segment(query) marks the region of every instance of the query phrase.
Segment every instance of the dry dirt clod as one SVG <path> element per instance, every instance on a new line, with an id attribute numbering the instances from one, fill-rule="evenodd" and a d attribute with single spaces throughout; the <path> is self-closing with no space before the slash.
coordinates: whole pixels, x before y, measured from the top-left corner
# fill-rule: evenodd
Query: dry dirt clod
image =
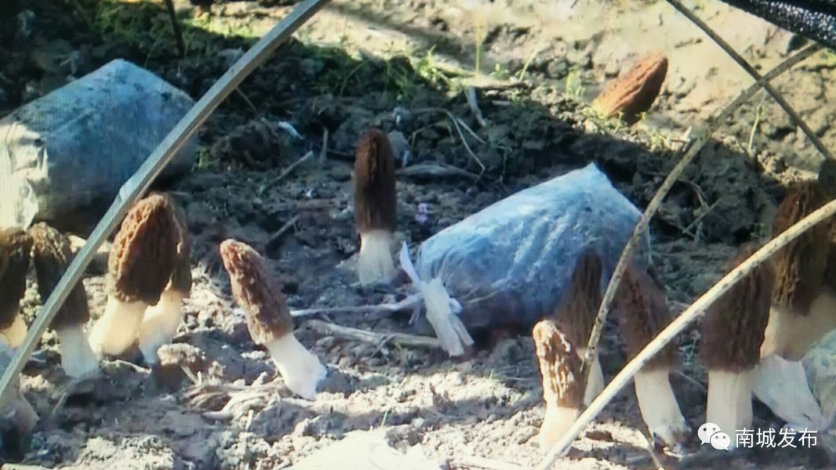
<path id="1" fill-rule="evenodd" d="M 593 108 L 606 117 L 615 117 L 620 115 L 622 120 L 629 124 L 635 123 L 639 118 L 640 114 L 649 110 L 660 91 L 667 72 L 668 62 L 666 56 L 659 54 L 653 54 L 643 58 L 631 69 L 625 74 L 609 83 L 593 102 Z"/>

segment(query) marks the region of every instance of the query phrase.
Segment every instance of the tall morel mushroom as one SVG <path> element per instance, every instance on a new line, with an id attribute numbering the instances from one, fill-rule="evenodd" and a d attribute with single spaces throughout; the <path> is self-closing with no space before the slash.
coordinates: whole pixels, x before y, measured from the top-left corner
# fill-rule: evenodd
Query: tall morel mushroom
<path id="1" fill-rule="evenodd" d="M 293 332 L 293 320 L 288 309 L 284 296 L 274 280 L 268 273 L 267 268 L 262 257 L 251 247 L 239 241 L 228 239 L 221 243 L 220 251 L 224 266 L 228 273 L 234 298 L 245 311 L 248 329 L 254 342 L 267 348 L 287 386 L 291 391 L 304 398 L 312 400 L 316 397 L 318 383 L 325 378 L 327 371 L 318 358 L 304 347 L 296 338 Z"/>
<path id="2" fill-rule="evenodd" d="M 190 241 L 185 216 L 180 208 L 172 201 L 168 202 L 172 208 L 171 215 L 177 227 L 177 246 L 176 262 L 168 283 L 161 294 L 158 302 L 146 309 L 139 332 L 138 345 L 146 364 L 156 364 L 158 360 L 157 351 L 162 345 L 170 343 L 174 337 L 182 320 L 182 302 L 190 293 L 192 282 L 190 256 Z"/>
<path id="3" fill-rule="evenodd" d="M 84 328 L 90 317 L 87 296 L 83 283 L 79 282 L 70 292 L 67 298 L 51 324 L 58 337 L 62 366 L 68 376 L 76 378 L 91 375 L 98 371 L 98 359 L 90 347 Z M 43 303 L 49 297 L 63 275 L 73 256 L 68 239 L 58 231 L 44 223 L 37 223 L 29 231 L 33 244 L 33 255 L 38 283 L 38 290 Z"/>
<path id="4" fill-rule="evenodd" d="M 769 314 L 774 278 L 774 271 L 771 263 L 763 263 L 718 299 L 707 312 L 702 324 L 700 354 L 708 372 L 708 395 L 706 413 L 706 422 L 714 423 L 731 436 L 732 447 L 736 444 L 736 431 L 752 427 L 752 397 L 755 369 L 760 360 L 760 350 Z M 758 245 L 748 242 L 741 247 L 727 270 L 733 269 L 757 251 Z"/>
<path id="5" fill-rule="evenodd" d="M 575 390 L 581 387 L 580 365 L 586 349 L 577 345 L 585 346 L 588 342 L 601 300 L 602 263 L 598 255 L 592 250 L 585 250 L 575 264 L 568 290 L 563 296 L 552 317 L 535 325 L 533 336 L 543 378 L 543 389 L 546 411 L 539 438 L 542 445 L 548 445 L 556 441 L 573 422 L 583 405 L 591 402 L 603 388 L 603 373 L 596 353 L 585 389 L 575 397 Z"/>
<path id="6" fill-rule="evenodd" d="M 601 292 L 602 264 L 600 257 L 593 250 L 586 250 L 580 256 L 573 271 L 568 293 L 564 296 L 557 308 L 553 318 L 555 323 L 561 331 L 565 332 L 570 342 L 577 346 L 577 353 L 582 359 L 586 353 L 586 346 L 589 340 L 602 298 Z M 590 371 L 584 395 L 584 404 L 588 404 L 600 393 L 604 386 L 604 381 L 599 356 L 596 351 Z"/>
<path id="7" fill-rule="evenodd" d="M 575 347 L 565 333 L 561 332 L 551 319 L 546 319 L 537 323 L 531 332 L 542 378 L 545 413 L 537 439 L 541 447 L 548 448 L 563 435 L 579 416 L 584 394 L 581 377 L 581 367 L 582 361 Z"/>
<path id="8" fill-rule="evenodd" d="M 394 152 L 386 134 L 377 129 L 371 129 L 357 143 L 354 171 L 354 200 L 355 222 L 360 239 L 360 249 L 358 257 L 358 275 L 361 284 L 367 285 L 379 282 L 387 282 L 393 278 L 396 273 L 393 258 L 394 232 L 396 228 L 396 184 Z"/>
<path id="9" fill-rule="evenodd" d="M 789 243 L 774 256 L 775 278 L 772 294 L 772 306 L 761 350 L 761 357 L 776 354 L 790 360 L 800 360 L 812 344 L 836 326 L 836 294 L 825 283 L 825 274 L 829 257 L 831 220 L 817 225 Z M 817 181 L 803 184 L 789 192 L 779 205 L 772 228 L 773 235 L 777 235 L 826 203 L 826 196 Z"/>
<path id="10" fill-rule="evenodd" d="M 27 326 L 19 314 L 20 306 L 20 301 L 24 296 L 26 288 L 26 273 L 30 264 L 31 239 L 27 233 L 21 230 L 11 228 L 0 230 L 0 333 L 11 347 L 16 347 L 21 344 L 27 333 Z"/>
<path id="11" fill-rule="evenodd" d="M 179 228 L 173 215 L 174 210 L 169 198 L 159 194 L 151 194 L 134 205 L 125 217 L 115 238 L 109 255 L 108 296 L 105 312 L 94 325 L 90 333 L 90 343 L 95 353 L 100 356 L 104 354 L 118 355 L 127 351 L 137 339 L 146 308 L 159 302 L 163 292 L 169 283 L 178 261 Z"/>
<path id="12" fill-rule="evenodd" d="M 621 330 L 624 337 L 628 361 L 632 359 L 671 322 L 663 288 L 645 271 L 634 264 L 626 270 L 617 294 L 616 308 L 618 312 Z M 635 375 L 634 382 L 636 397 L 643 420 L 654 438 L 659 438 L 665 444 L 674 448 L 679 448 L 687 435 L 689 430 L 670 384 L 669 375 L 675 364 L 675 348 L 670 343 Z"/>

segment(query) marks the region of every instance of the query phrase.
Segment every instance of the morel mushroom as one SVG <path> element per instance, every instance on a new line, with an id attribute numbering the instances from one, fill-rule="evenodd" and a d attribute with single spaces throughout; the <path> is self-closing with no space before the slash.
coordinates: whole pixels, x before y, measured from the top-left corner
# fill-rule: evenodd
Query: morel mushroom
<path id="1" fill-rule="evenodd" d="M 663 289 L 647 272 L 633 264 L 626 270 L 617 294 L 616 306 L 625 343 L 628 360 L 632 360 L 642 349 L 666 327 L 671 320 Z M 688 427 L 679 407 L 669 381 L 669 374 L 675 364 L 675 350 L 673 344 L 668 344 L 634 376 L 634 384 L 636 396 L 642 417 L 652 435 L 670 447 L 678 448 L 688 433 Z"/>
<path id="2" fill-rule="evenodd" d="M 0 333 L 11 347 L 18 347 L 23 341 L 27 332 L 27 326 L 19 314 L 20 306 L 20 301 L 24 296 L 26 288 L 26 273 L 28 269 L 30 260 L 31 239 L 24 231 L 17 229 L 5 229 L 0 231 Z"/>
<path id="3" fill-rule="evenodd" d="M 282 293 L 273 278 L 269 275 L 263 258 L 251 247 L 241 242 L 230 239 L 221 243 L 220 250 L 223 263 L 229 275 L 233 295 L 237 302 L 245 310 L 248 329 L 254 342 L 267 348 L 287 386 L 291 391 L 304 398 L 312 400 L 316 397 L 318 383 L 325 378 L 327 371 L 317 357 L 306 349 L 296 338 L 293 332 L 293 321 Z"/>
<path id="4" fill-rule="evenodd" d="M 586 250 L 580 256 L 573 271 L 568 291 L 561 301 L 556 310 L 553 320 L 560 330 L 565 332 L 570 342 L 577 346 L 577 353 L 582 359 L 585 355 L 588 343 L 602 298 L 601 292 L 602 264 L 600 257 L 593 250 Z M 604 380 L 597 351 L 589 372 L 589 380 L 585 389 L 584 398 L 584 404 L 590 403 L 600 392 L 604 386 Z"/>
<path id="5" fill-rule="evenodd" d="M 628 124 L 633 124 L 639 120 L 641 113 L 648 111 L 659 94 L 666 75 L 668 63 L 667 58 L 660 54 L 651 54 L 641 60 L 625 74 L 609 83 L 592 104 L 592 107 L 607 117 L 620 116 Z"/>
<path id="6" fill-rule="evenodd" d="M 775 279 L 772 295 L 772 306 L 761 350 L 761 358 L 770 354 L 777 354 L 789 360 L 800 360 L 812 344 L 836 326 L 836 294 L 826 286 L 824 278 L 829 257 L 831 220 L 816 225 L 781 249 L 774 257 Z M 788 193 L 778 207 L 772 229 L 774 236 L 779 234 L 826 203 L 826 197 L 817 181 L 801 185 Z"/>
<path id="7" fill-rule="evenodd" d="M 128 212 L 114 240 L 109 257 L 108 298 L 104 314 L 95 324 L 90 333 L 90 343 L 95 353 L 100 356 L 104 354 L 119 355 L 127 351 L 137 339 L 146 308 L 159 302 L 163 292 L 169 283 L 178 261 L 179 228 L 173 215 L 174 210 L 169 198 L 159 194 L 152 194 L 141 200 Z"/>
<path id="8" fill-rule="evenodd" d="M 396 272 L 393 261 L 394 232 L 396 228 L 396 186 L 394 153 L 387 136 L 379 129 L 371 129 L 357 143 L 354 177 L 355 224 L 360 238 L 360 249 L 358 257 L 358 274 L 361 285 L 367 285 L 379 282 L 387 282 L 393 278 Z"/>
<path id="9" fill-rule="evenodd" d="M 98 371 L 98 359 L 90 347 L 84 328 L 90 317 L 86 292 L 83 283 L 79 282 L 70 292 L 67 298 L 53 320 L 51 325 L 58 337 L 63 369 L 68 376 L 76 378 L 91 375 Z M 63 234 L 43 222 L 33 226 L 29 232 L 33 242 L 33 255 L 38 283 L 38 290 L 43 303 L 49 297 L 63 275 L 73 256 L 69 241 Z"/>
<path id="10" fill-rule="evenodd" d="M 546 408 L 543 421 L 537 438 L 541 447 L 547 448 L 557 441 L 568 429 L 579 415 L 582 404 L 584 392 L 581 379 L 581 368 L 582 360 L 567 334 L 559 330 L 552 320 L 546 319 L 537 323 L 532 330 L 532 336 L 543 382 L 543 396 Z"/>
<path id="11" fill-rule="evenodd" d="M 173 218 L 177 228 L 177 248 L 176 263 L 169 280 L 156 305 L 148 307 L 145 311 L 140 329 L 138 343 L 145 362 L 152 365 L 158 363 L 157 351 L 162 345 L 170 343 L 174 337 L 182 320 L 182 301 L 189 296 L 192 284 L 190 257 L 190 243 L 185 216 L 180 208 L 170 201 L 172 209 L 170 214 Z"/>
<path id="12" fill-rule="evenodd" d="M 731 436 L 732 447 L 737 442 L 735 435 L 737 430 L 752 429 L 752 397 L 755 369 L 760 360 L 760 350 L 769 314 L 774 278 L 774 271 L 771 263 L 763 263 L 741 280 L 712 305 L 703 320 L 700 353 L 708 371 L 708 394 L 706 414 L 706 422 L 714 423 Z M 742 245 L 728 269 L 730 271 L 757 251 L 758 245 L 751 243 Z"/>

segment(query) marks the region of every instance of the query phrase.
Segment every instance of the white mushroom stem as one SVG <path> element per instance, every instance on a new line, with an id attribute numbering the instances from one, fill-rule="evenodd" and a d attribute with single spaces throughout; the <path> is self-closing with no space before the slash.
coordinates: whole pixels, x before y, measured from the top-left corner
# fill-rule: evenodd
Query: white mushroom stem
<path id="1" fill-rule="evenodd" d="M 562 436 L 574 422 L 580 413 L 580 409 L 560 406 L 555 403 L 547 402 L 543 421 L 539 433 L 537 437 L 537 441 L 542 448 L 548 448 Z"/>
<path id="2" fill-rule="evenodd" d="M 108 299 L 104 314 L 97 320 L 90 333 L 90 344 L 95 354 L 99 357 L 105 354 L 118 355 L 128 350 L 137 338 L 147 304 L 141 301 L 133 302 L 122 302 L 111 296 Z"/>
<path id="3" fill-rule="evenodd" d="M 388 282 L 395 276 L 396 272 L 393 260 L 392 248 L 394 241 L 394 236 L 390 231 L 377 229 L 369 231 L 361 234 L 361 244 L 357 262 L 358 262 L 358 274 L 359 280 L 362 285 L 367 285 L 379 282 Z"/>
<path id="4" fill-rule="evenodd" d="M 90 345 L 83 329 L 83 324 L 76 324 L 78 325 L 65 326 L 56 330 L 59 342 L 59 349 L 61 354 L 62 368 L 69 377 L 78 378 L 94 375 L 98 370 L 98 360 Z"/>
<path id="5" fill-rule="evenodd" d="M 138 344 L 145 362 L 150 365 L 158 362 L 157 350 L 163 345 L 170 343 L 176 334 L 182 319 L 182 302 L 185 296 L 182 292 L 172 289 L 166 289 L 161 295 L 158 303 L 146 309 L 140 328 Z"/>
<path id="6" fill-rule="evenodd" d="M 776 354 L 791 360 L 800 360 L 813 344 L 830 331 L 836 328 L 836 294 L 825 291 L 812 302 L 808 315 L 800 315 L 779 307 L 773 307 L 770 311 L 769 320 L 765 332 L 765 337 L 761 347 L 761 357 L 765 357 L 771 354 Z"/>
<path id="7" fill-rule="evenodd" d="M 19 346 L 23 341 L 28 331 L 27 326 L 19 313 L 15 315 L 13 323 L 7 328 L 0 331 L 0 335 L 4 336 L 6 341 L 10 347 L 14 348 Z"/>
<path id="8" fill-rule="evenodd" d="M 597 351 L 596 351 L 589 375 L 584 395 L 584 405 L 588 405 L 604 388 L 604 379 Z M 578 349 L 580 358 L 585 358 L 586 348 Z"/>
<path id="9" fill-rule="evenodd" d="M 817 400 L 811 391 L 803 364 L 799 361 L 788 361 L 776 355 L 770 355 L 762 358 L 754 370 L 753 395 L 765 404 L 779 417 L 799 428 L 805 428 L 822 431 L 831 425 L 831 417 L 825 416 Z"/>
<path id="10" fill-rule="evenodd" d="M 652 435 L 661 438 L 664 443 L 670 446 L 678 446 L 684 434 L 688 432 L 686 421 L 682 415 L 669 381 L 669 368 L 654 368 L 650 370 L 643 369 L 634 376 L 635 391 L 641 414 Z"/>
<path id="11" fill-rule="evenodd" d="M 718 370 L 708 370 L 708 394 L 706 414 L 706 422 L 717 424 L 721 430 L 730 436 L 732 449 L 736 444 L 736 432 L 743 429 L 752 429 L 752 392 L 754 380 L 754 369 L 737 372 Z"/>
<path id="12" fill-rule="evenodd" d="M 291 332 L 281 337 L 270 341 L 265 344 L 278 369 L 287 387 L 296 394 L 311 401 L 316 398 L 318 383 L 326 377 L 327 370 L 318 357 L 306 349 L 295 337 Z"/>

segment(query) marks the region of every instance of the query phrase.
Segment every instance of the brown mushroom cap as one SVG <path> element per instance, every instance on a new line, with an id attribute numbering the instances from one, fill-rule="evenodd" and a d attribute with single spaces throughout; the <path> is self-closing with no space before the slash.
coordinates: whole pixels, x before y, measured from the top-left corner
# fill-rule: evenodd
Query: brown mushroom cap
<path id="1" fill-rule="evenodd" d="M 185 215 L 181 208 L 172 201 L 169 201 L 173 208 L 173 215 L 178 231 L 177 256 L 177 262 L 171 276 L 171 287 L 176 290 L 184 294 L 189 294 L 192 286 L 191 262 L 190 260 L 191 244 Z"/>
<path id="2" fill-rule="evenodd" d="M 20 301 L 24 296 L 26 288 L 26 275 L 30 261 L 31 239 L 27 233 L 18 229 L 2 229 L 0 233 L 0 329 L 5 329 L 12 325 L 19 311 Z"/>
<path id="3" fill-rule="evenodd" d="M 794 240 L 790 242 L 774 255 L 775 279 L 772 297 L 773 305 L 788 308 L 798 315 L 808 315 L 813 300 L 820 294 L 827 266 L 830 226 L 830 221 L 816 225 Z M 801 185 L 788 193 L 778 207 L 772 229 L 773 236 L 777 235 L 825 204 L 827 198 L 817 182 L 810 182 Z"/>
<path id="4" fill-rule="evenodd" d="M 589 249 L 582 253 L 575 265 L 568 290 L 564 295 L 555 311 L 554 320 L 559 330 L 566 334 L 571 343 L 583 347 L 587 345 L 601 301 L 601 285 L 602 263 L 600 258 L 593 250 Z"/>
<path id="5" fill-rule="evenodd" d="M 396 184 L 394 152 L 387 136 L 380 129 L 371 129 L 359 141 L 357 145 L 354 170 L 355 212 L 355 221 L 358 232 L 362 234 L 369 231 L 378 229 L 394 231 L 396 227 Z"/>
<path id="6" fill-rule="evenodd" d="M 535 325 L 532 331 L 532 336 L 543 381 L 543 390 L 544 398 L 547 403 L 554 402 L 561 407 L 580 409 L 583 401 L 584 389 L 581 385 L 581 368 L 582 362 L 574 346 L 566 334 L 560 331 L 556 325 L 550 320 L 542 320 Z"/>
<path id="7" fill-rule="evenodd" d="M 760 350 L 769 316 L 772 290 L 775 274 L 771 262 L 762 264 L 741 280 L 714 303 L 708 310 L 702 323 L 702 334 L 700 346 L 700 354 L 708 370 L 724 370 L 732 372 L 739 372 L 753 368 L 760 362 Z M 758 245 L 754 243 L 746 243 L 740 247 L 735 257 L 729 265 L 727 272 L 732 270 L 758 250 Z"/>
<path id="8" fill-rule="evenodd" d="M 137 203 L 126 216 L 114 240 L 109 257 L 109 294 L 122 302 L 143 302 L 149 305 L 155 305 L 169 281 L 178 259 L 178 228 L 173 215 L 173 207 L 169 198 L 159 194 L 151 194 Z"/>
<path id="9" fill-rule="evenodd" d="M 610 82 L 595 100 L 593 106 L 606 116 L 613 117 L 621 113 L 623 120 L 629 124 L 638 121 L 640 114 L 649 110 L 660 91 L 666 76 L 668 62 L 666 56 L 659 54 L 652 54 L 642 59 L 624 75 Z"/>
<path id="10" fill-rule="evenodd" d="M 671 319 L 662 287 L 644 270 L 633 265 L 627 268 L 616 295 L 616 307 L 625 341 L 628 360 L 633 358 L 670 323 Z M 673 343 L 668 343 L 645 367 L 646 371 L 659 367 L 671 367 L 675 362 L 675 351 Z"/>
<path id="11" fill-rule="evenodd" d="M 29 233 L 33 242 L 33 255 L 38 283 L 38 289 L 41 299 L 45 303 L 60 280 L 73 257 L 69 241 L 62 233 L 44 223 L 39 223 L 30 228 Z M 52 322 L 52 327 L 56 329 L 86 323 L 90 317 L 86 293 L 83 283 L 79 282 L 72 290 Z"/>
<path id="12" fill-rule="evenodd" d="M 262 345 L 293 332 L 293 321 L 287 306 L 284 296 L 274 280 L 268 273 L 263 259 L 253 248 L 239 241 L 228 239 L 221 243 L 220 252 L 225 267 L 228 273 L 233 294 L 238 304 L 245 310 L 248 329 L 254 342 Z"/>

